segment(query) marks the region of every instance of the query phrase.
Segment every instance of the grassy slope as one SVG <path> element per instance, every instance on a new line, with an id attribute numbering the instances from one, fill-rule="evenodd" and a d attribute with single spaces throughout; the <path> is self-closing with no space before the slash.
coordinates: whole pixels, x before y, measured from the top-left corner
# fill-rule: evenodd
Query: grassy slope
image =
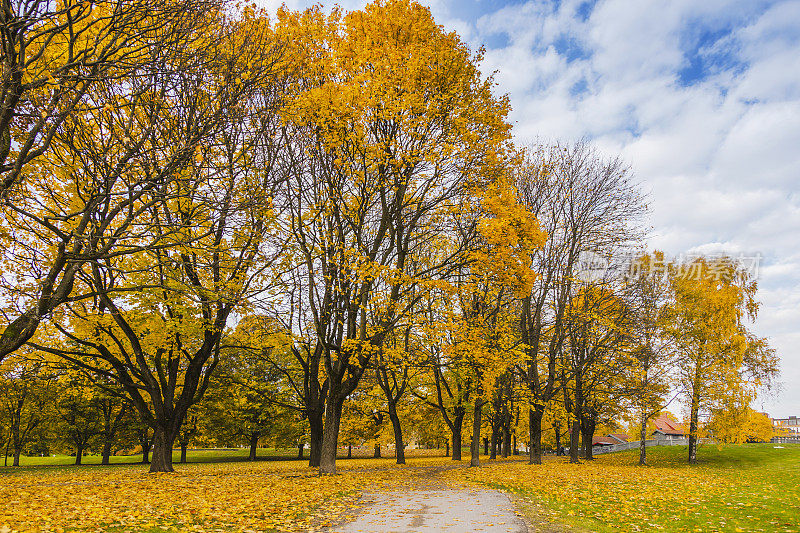
<path id="1" fill-rule="evenodd" d="M 650 467 L 637 467 L 638 450 L 600 456 L 594 462 L 571 466 L 560 459 L 550 461 L 540 467 L 497 462 L 481 472 L 469 472 L 464 475 L 469 479 L 515 492 L 531 503 L 537 519 L 570 526 L 576 530 L 605 532 L 628 531 L 741 531 L 800 532 L 800 445 L 784 445 L 782 450 L 771 444 L 727 446 L 707 445 L 701 449 L 697 466 L 685 463 L 687 451 L 685 447 L 648 448 Z"/>

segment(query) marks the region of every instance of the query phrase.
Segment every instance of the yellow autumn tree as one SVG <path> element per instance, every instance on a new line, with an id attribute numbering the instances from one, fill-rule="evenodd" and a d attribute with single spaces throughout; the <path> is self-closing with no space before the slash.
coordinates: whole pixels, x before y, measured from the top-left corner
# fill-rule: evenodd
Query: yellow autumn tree
<path id="1" fill-rule="evenodd" d="M 282 221 L 297 268 L 288 287 L 309 287 L 290 296 L 297 308 L 295 329 L 308 341 L 307 369 L 322 386 L 312 411 L 321 418 L 312 423 L 312 457 L 319 457 L 320 471 L 333 473 L 342 407 L 393 330 L 403 326 L 404 318 L 414 313 L 424 292 L 440 285 L 463 259 L 463 247 L 438 247 L 437 241 L 461 233 L 461 206 L 477 203 L 481 192 L 502 177 L 509 164 L 508 100 L 492 95 L 492 80 L 483 76 L 477 67 L 482 53 L 474 53 L 455 35 L 436 24 L 428 8 L 408 0 L 373 1 L 363 9 L 345 14 L 336 9 L 326 16 L 319 8 L 297 13 L 281 10 L 277 28 L 300 67 L 283 116 L 292 142 L 284 197 L 290 207 Z"/>
<path id="2" fill-rule="evenodd" d="M 669 272 L 674 301 L 668 310 L 669 330 L 681 355 L 679 371 L 682 386 L 689 403 L 689 462 L 696 462 L 700 410 L 709 410 L 753 392 L 751 387 L 767 384 L 777 374 L 777 364 L 774 354 L 763 340 L 752 337 L 746 329 L 746 319 L 755 317 L 758 306 L 756 298 L 757 283 L 729 257 L 701 257 L 689 262 L 673 265 Z"/>

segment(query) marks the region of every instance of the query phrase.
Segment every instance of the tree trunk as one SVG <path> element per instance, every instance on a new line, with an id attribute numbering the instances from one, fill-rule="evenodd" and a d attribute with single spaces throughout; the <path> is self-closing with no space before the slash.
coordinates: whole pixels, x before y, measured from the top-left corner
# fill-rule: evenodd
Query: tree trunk
<path id="1" fill-rule="evenodd" d="M 489 441 L 488 437 L 483 437 L 483 443 L 484 451 L 483 455 L 489 455 Z"/>
<path id="2" fill-rule="evenodd" d="M 491 442 L 490 459 L 495 460 L 497 456 L 498 438 L 498 431 L 493 428 L 491 438 Z"/>
<path id="3" fill-rule="evenodd" d="M 502 457 L 505 458 L 509 457 L 511 454 L 511 434 L 509 425 L 504 425 L 502 429 Z"/>
<path id="4" fill-rule="evenodd" d="M 553 424 L 554 433 L 555 437 L 556 452 L 556 456 L 561 456 L 562 452 L 560 428 L 560 424 Z"/>
<path id="5" fill-rule="evenodd" d="M 445 450 L 445 457 L 449 457 L 450 455 L 450 441 L 448 440 L 446 440 L 445 445 L 446 449 Z"/>
<path id="6" fill-rule="evenodd" d="M 20 466 L 21 447 L 17 447 L 15 446 L 14 450 L 12 467 L 13 466 L 17 467 Z"/>
<path id="7" fill-rule="evenodd" d="M 481 411 L 482 405 L 479 399 L 476 399 L 475 402 L 473 414 L 473 428 L 471 444 L 471 452 L 470 467 L 476 467 L 480 466 L 479 456 L 480 450 Z"/>
<path id="8" fill-rule="evenodd" d="M 338 443 L 338 435 L 344 398 L 340 399 L 333 394 L 331 394 L 332 401 L 328 402 L 325 412 L 325 418 L 319 466 L 319 470 L 321 474 L 336 474 L 336 459 Z"/>
<path id="9" fill-rule="evenodd" d="M 581 423 L 581 428 L 584 456 L 588 460 L 593 460 L 593 451 L 592 444 L 595 427 L 595 421 L 588 419 L 584 419 Z"/>
<path id="10" fill-rule="evenodd" d="M 381 446 L 379 442 L 376 442 L 374 446 L 374 451 L 373 458 L 381 458 Z"/>
<path id="11" fill-rule="evenodd" d="M 639 465 L 643 466 L 647 466 L 646 457 L 646 434 L 647 416 L 643 411 L 640 422 L 640 444 Z"/>
<path id="12" fill-rule="evenodd" d="M 571 425 L 570 453 L 570 463 L 580 463 L 579 457 L 580 437 L 580 425 L 577 419 L 573 418 Z"/>
<path id="13" fill-rule="evenodd" d="M 690 428 L 688 441 L 689 445 L 689 453 L 688 462 L 692 464 L 697 463 L 697 437 L 698 429 L 699 407 L 699 396 L 697 393 L 693 393 L 690 415 Z"/>
<path id="14" fill-rule="evenodd" d="M 106 437 L 103 444 L 102 457 L 101 465 L 110 465 L 110 459 L 112 444 L 111 438 Z"/>
<path id="15" fill-rule="evenodd" d="M 163 428 L 159 427 L 154 433 L 153 441 L 152 460 L 149 471 L 152 473 L 157 472 L 174 472 L 172 461 L 172 450 L 175 436 L 174 433 L 171 434 Z"/>
<path id="16" fill-rule="evenodd" d="M 348 447 L 348 451 L 347 458 L 350 459 L 352 458 L 352 444 L 349 444 Z"/>
<path id="17" fill-rule="evenodd" d="M 462 461 L 462 437 L 463 415 L 454 417 L 451 437 L 452 443 L 452 460 L 457 461 Z"/>
<path id="18" fill-rule="evenodd" d="M 76 454 L 75 465 L 81 465 L 82 463 L 83 449 L 83 444 L 79 444 L 76 449 Z"/>
<path id="19" fill-rule="evenodd" d="M 519 455 L 518 445 L 517 442 L 517 438 L 515 434 L 512 436 L 513 442 L 513 455 Z"/>
<path id="20" fill-rule="evenodd" d="M 393 427 L 396 453 L 396 464 L 406 464 L 404 452 L 404 447 L 401 423 L 395 407 L 391 402 L 389 405 L 389 416 Z"/>
<path id="21" fill-rule="evenodd" d="M 304 447 L 305 443 L 304 442 L 300 442 L 298 446 L 298 459 L 300 459 L 302 460 L 304 456 Z"/>
<path id="22" fill-rule="evenodd" d="M 181 442 L 180 445 L 181 454 L 180 455 L 180 463 L 184 465 L 187 461 L 187 456 L 188 442 Z"/>
<path id="23" fill-rule="evenodd" d="M 542 451 L 541 447 L 542 429 L 542 422 L 544 411 L 543 407 L 537 405 L 529 409 L 529 423 L 530 449 L 529 464 L 542 464 Z"/>
<path id="24" fill-rule="evenodd" d="M 140 444 L 142 448 L 142 464 L 148 464 L 150 461 L 150 451 L 151 443 L 148 437 L 148 429 L 145 429 L 144 432 L 139 434 L 139 438 Z"/>
<path id="25" fill-rule="evenodd" d="M 318 412 L 310 412 L 308 416 L 310 431 L 310 444 L 309 467 L 319 467 L 320 463 L 323 439 L 323 411 Z"/>
<path id="26" fill-rule="evenodd" d="M 260 435 L 258 432 L 255 432 L 250 435 L 249 442 L 249 447 L 250 447 L 248 460 L 252 461 L 256 460 L 258 442 Z"/>

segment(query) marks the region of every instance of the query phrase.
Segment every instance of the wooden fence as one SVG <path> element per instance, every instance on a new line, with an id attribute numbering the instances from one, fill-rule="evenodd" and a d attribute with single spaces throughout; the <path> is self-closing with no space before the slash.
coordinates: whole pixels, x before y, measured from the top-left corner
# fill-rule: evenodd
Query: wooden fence
<path id="1" fill-rule="evenodd" d="M 594 446 L 592 452 L 593 455 L 629 450 L 634 449 L 639 449 L 641 441 L 636 441 L 605 446 Z M 684 446 L 688 445 L 688 438 L 681 438 L 677 439 L 651 439 L 645 441 L 645 447 L 660 446 Z"/>

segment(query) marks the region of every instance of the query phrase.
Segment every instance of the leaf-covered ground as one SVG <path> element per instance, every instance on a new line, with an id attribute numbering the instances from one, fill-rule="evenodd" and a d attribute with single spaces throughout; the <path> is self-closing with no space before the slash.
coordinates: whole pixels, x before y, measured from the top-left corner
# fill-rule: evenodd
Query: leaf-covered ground
<path id="1" fill-rule="evenodd" d="M 199 463 L 176 466 L 176 474 L 146 474 L 146 467 L 130 465 L 74 468 L 41 468 L 26 470 L 2 469 L 0 476 L 0 531 L 146 531 L 307 531 L 322 527 L 355 511 L 360 492 L 365 486 L 373 490 L 385 486 L 395 488 L 411 479 L 416 472 L 427 472 L 430 466 L 445 463 L 445 458 L 413 458 L 406 467 L 393 466 L 392 459 L 340 461 L 340 475 L 322 477 L 299 461 L 276 461 L 249 463 Z"/>
<path id="2" fill-rule="evenodd" d="M 684 463 L 684 447 L 649 449 L 651 466 L 638 468 L 634 452 L 605 455 L 582 465 L 567 465 L 562 459 L 550 458 L 542 466 L 530 466 L 518 458 L 489 462 L 474 470 L 440 457 L 410 457 L 406 466 L 393 465 L 393 459 L 360 459 L 340 461 L 340 475 L 319 477 L 301 461 L 220 462 L 179 465 L 175 474 L 149 475 L 141 465 L 19 468 L 0 468 L 0 531 L 88 531 L 133 532 L 194 531 L 202 532 L 301 531 L 317 530 L 357 514 L 361 491 L 399 490 L 433 483 L 443 486 L 485 485 L 514 492 L 534 523 L 544 524 L 556 530 L 605 531 L 735 531 L 800 532 L 800 445 L 747 445 L 721 447 L 707 446 L 700 450 L 701 464 L 692 467 Z"/>
<path id="3" fill-rule="evenodd" d="M 686 447 L 648 449 L 650 467 L 637 467 L 638 452 L 628 452 L 598 456 L 594 461 L 571 466 L 562 459 L 552 459 L 537 467 L 517 462 L 498 462 L 479 469 L 450 471 L 447 476 L 454 482 L 477 483 L 511 491 L 531 504 L 528 510 L 539 523 L 563 524 L 579 530 L 604 532 L 631 531 L 728 531 L 800 532 L 800 445 L 784 445 L 781 449 L 770 444 L 726 446 L 706 445 L 699 453 L 700 464 L 692 466 L 686 464 Z"/>

